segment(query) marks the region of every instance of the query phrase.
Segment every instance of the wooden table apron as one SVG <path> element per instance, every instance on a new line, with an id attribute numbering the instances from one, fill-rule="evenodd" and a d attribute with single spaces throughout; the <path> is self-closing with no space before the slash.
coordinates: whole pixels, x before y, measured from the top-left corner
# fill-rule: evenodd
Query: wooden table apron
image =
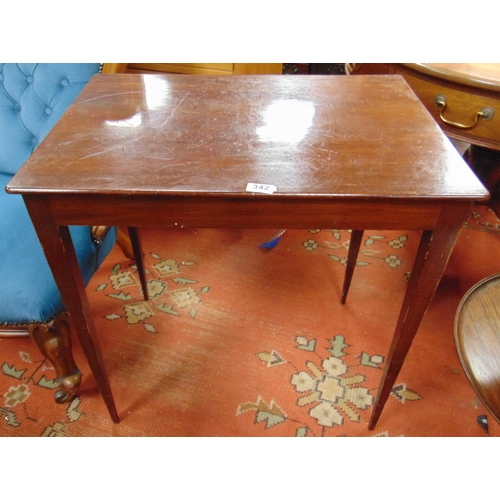
<path id="1" fill-rule="evenodd" d="M 488 193 L 470 171 L 400 76 L 373 77 L 281 76 L 228 77 L 116 75 L 96 75 L 8 186 L 7 192 L 22 194 L 78 337 L 109 412 L 114 422 L 119 420 L 68 227 L 72 225 L 111 225 L 137 227 L 274 228 L 331 228 L 352 230 L 356 246 L 364 229 L 422 230 L 422 236 L 369 424 L 372 429 L 377 422 L 422 319 L 436 289 L 471 203 L 488 198 Z M 277 185 L 277 191 L 270 195 L 245 192 L 246 182 L 264 182 Z"/>

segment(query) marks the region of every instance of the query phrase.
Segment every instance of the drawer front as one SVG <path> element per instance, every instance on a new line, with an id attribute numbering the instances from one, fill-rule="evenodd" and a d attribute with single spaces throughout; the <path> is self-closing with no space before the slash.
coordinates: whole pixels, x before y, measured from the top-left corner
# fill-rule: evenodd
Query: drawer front
<path id="1" fill-rule="evenodd" d="M 482 146 L 500 149 L 500 95 L 496 98 L 487 97 L 474 93 L 476 89 L 464 91 L 445 84 L 439 84 L 403 73 L 401 73 L 412 89 L 434 118 L 447 134 L 453 137 Z M 473 127 L 465 129 L 445 123 L 442 119 L 468 126 L 474 123 L 477 112 L 486 107 L 492 108 L 494 112 L 493 118 L 489 120 L 478 119 Z M 443 112 L 435 103 L 435 97 L 442 94 L 446 99 L 446 106 Z"/>

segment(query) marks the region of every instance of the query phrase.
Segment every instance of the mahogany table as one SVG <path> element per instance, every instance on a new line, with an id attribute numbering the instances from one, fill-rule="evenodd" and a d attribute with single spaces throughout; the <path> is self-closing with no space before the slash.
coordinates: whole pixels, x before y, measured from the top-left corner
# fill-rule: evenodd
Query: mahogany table
<path id="1" fill-rule="evenodd" d="M 299 75 L 231 76 L 103 74 L 94 77 L 48 136 L 6 188 L 8 192 L 22 194 L 80 342 L 113 421 L 119 422 L 118 416 L 67 225 L 102 225 L 163 227 L 170 226 L 225 228 L 341 228 L 354 230 L 358 236 L 363 229 L 393 229 L 422 230 L 422 236 L 368 427 L 374 428 L 441 277 L 463 221 L 474 201 L 487 199 L 488 194 L 401 76 L 337 76 Z"/>

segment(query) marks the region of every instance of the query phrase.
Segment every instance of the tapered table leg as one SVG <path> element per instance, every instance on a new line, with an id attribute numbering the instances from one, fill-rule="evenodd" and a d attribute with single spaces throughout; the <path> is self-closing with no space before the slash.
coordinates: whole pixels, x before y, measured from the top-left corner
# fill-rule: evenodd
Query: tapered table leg
<path id="1" fill-rule="evenodd" d="M 113 422 L 118 424 L 119 420 L 100 347 L 97 339 L 83 280 L 68 226 L 57 226 L 50 204 L 49 197 L 42 195 L 26 195 L 24 199 L 34 226 L 71 321 L 102 396 Z"/>
<path id="2" fill-rule="evenodd" d="M 341 297 L 341 304 L 345 304 L 347 296 L 350 286 L 353 274 L 356 264 L 358 254 L 364 232 L 363 230 L 352 230 L 351 235 L 351 239 L 349 244 L 349 248 L 343 285 Z"/>
<path id="3" fill-rule="evenodd" d="M 144 298 L 145 302 L 149 300 L 149 292 L 147 284 L 146 272 L 144 262 L 144 254 L 142 248 L 142 244 L 139 236 L 138 229 L 134 227 L 128 227 L 128 230 L 133 250 L 134 256 L 138 271 Z"/>
<path id="4" fill-rule="evenodd" d="M 449 202 L 444 205 L 434 231 L 424 231 L 420 243 L 408 286 L 395 330 L 368 428 L 373 430 L 378 420 L 402 366 L 418 328 L 437 288 L 448 261 L 465 218 L 470 210 L 470 203 Z"/>

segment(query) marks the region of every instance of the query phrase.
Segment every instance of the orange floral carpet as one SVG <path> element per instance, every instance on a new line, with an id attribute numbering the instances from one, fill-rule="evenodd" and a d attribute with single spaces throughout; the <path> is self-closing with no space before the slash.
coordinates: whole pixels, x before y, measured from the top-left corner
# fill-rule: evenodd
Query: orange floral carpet
<path id="1" fill-rule="evenodd" d="M 453 326 L 455 312 L 463 295 L 478 281 L 500 271 L 500 220 L 485 206 L 477 206 L 463 227 L 452 258 L 375 430 L 366 429 L 419 238 L 420 232 L 366 231 L 347 302 L 343 307 L 339 301 L 350 232 L 333 230 L 287 230 L 274 249 L 263 249 L 258 246 L 272 236 L 272 231 L 254 230 L 178 229 L 142 230 L 151 300 L 143 303 L 136 270 L 116 246 L 87 288 L 121 423 L 112 424 L 76 338 L 74 342 L 74 357 L 84 376 L 80 395 L 70 404 L 58 405 L 53 402 L 55 372 L 29 339 L 0 339 L 0 436 L 485 436 L 499 436 L 499 427 L 476 397 L 461 367 L 454 343 Z M 479 415 L 488 415 L 488 433 L 476 422 Z"/>

